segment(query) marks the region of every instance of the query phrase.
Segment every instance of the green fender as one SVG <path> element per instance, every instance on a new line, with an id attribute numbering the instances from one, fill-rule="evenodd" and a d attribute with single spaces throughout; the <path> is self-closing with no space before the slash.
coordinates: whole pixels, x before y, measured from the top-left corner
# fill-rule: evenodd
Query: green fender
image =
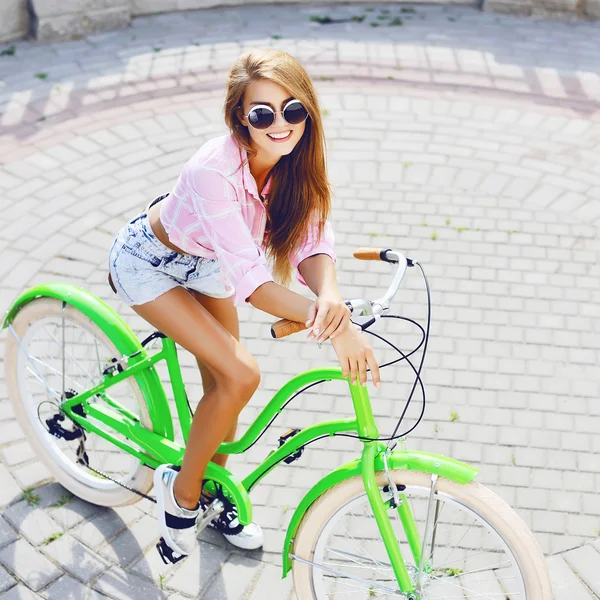
<path id="1" fill-rule="evenodd" d="M 390 469 L 415 470 L 438 475 L 459 483 L 465 484 L 473 480 L 478 473 L 477 469 L 466 464 L 447 457 L 423 452 L 403 450 L 392 452 L 388 459 L 388 465 Z M 355 476 L 362 476 L 362 459 L 358 458 L 338 468 L 321 480 L 307 493 L 298 506 L 289 524 L 283 548 L 283 577 L 285 578 L 291 568 L 291 561 L 289 556 L 293 539 L 306 512 L 317 498 L 339 483 Z M 375 460 L 375 472 L 384 470 L 383 460 L 380 453 Z"/>
<path id="2" fill-rule="evenodd" d="M 102 330 L 113 343 L 122 355 L 129 355 L 143 348 L 139 340 L 120 316 L 101 299 L 80 287 L 69 284 L 57 282 L 52 282 L 33 287 L 23 293 L 13 304 L 7 312 L 2 325 L 2 329 L 6 328 L 12 322 L 19 311 L 27 304 L 38 298 L 45 297 L 55 298 L 63 301 L 82 312 Z M 153 366 L 134 375 L 146 401 L 154 432 L 172 441 L 174 440 L 173 424 L 165 392 L 155 368 Z M 146 354 L 142 349 L 142 358 Z"/>

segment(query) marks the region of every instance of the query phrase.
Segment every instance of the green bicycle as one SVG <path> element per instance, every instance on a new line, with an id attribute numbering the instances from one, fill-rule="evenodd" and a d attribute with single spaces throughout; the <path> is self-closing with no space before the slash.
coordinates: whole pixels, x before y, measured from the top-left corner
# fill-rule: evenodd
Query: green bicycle
<path id="1" fill-rule="evenodd" d="M 277 464 L 295 461 L 312 441 L 341 434 L 354 436 L 363 443 L 362 455 L 330 473 L 310 489 L 292 515 L 283 546 L 283 577 L 292 570 L 298 600 L 330 600 L 337 597 L 364 598 L 534 600 L 551 600 L 552 594 L 543 554 L 525 523 L 502 499 L 474 481 L 476 469 L 444 456 L 395 448 L 400 435 L 380 440 L 366 387 L 347 381 L 356 417 L 319 423 L 283 434 L 277 447 L 243 480 L 216 464 L 209 463 L 205 476 L 218 494 L 199 524 L 200 531 L 231 503 L 237 507 L 239 520 L 244 526 L 253 520 L 249 493 Z M 183 440 L 187 441 L 193 414 L 187 398 L 174 342 L 156 331 L 141 343 L 121 318 L 104 302 L 80 287 L 51 282 L 25 291 L 7 312 L 2 328 L 9 328 L 5 351 L 5 368 L 8 390 L 18 420 L 34 450 L 60 483 L 72 493 L 92 503 L 111 507 L 134 503 L 151 491 L 153 469 L 164 463 L 181 464 L 184 446 L 175 442 L 173 419 L 155 364 L 165 360 Z M 339 367 L 309 370 L 291 379 L 274 396 L 239 440 L 220 445 L 219 453 L 242 454 L 251 447 L 295 395 L 318 382 L 344 379 Z M 409 266 L 421 265 L 394 251 L 362 249 L 355 253 L 356 258 L 385 261 L 398 266 L 385 296 L 377 300 L 355 300 L 347 302 L 353 313 L 366 318 L 363 329 L 385 316 Z M 271 328 L 273 337 L 282 337 L 305 327 L 300 324 L 280 321 Z M 158 544 L 163 560 L 177 561 Z"/>

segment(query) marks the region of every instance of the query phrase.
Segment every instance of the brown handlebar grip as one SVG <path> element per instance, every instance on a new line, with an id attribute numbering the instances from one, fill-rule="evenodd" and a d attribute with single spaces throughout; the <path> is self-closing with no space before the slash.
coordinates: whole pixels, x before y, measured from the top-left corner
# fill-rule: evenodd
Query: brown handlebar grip
<path id="1" fill-rule="evenodd" d="M 361 247 L 356 249 L 353 254 L 355 258 L 362 260 L 382 260 L 382 254 L 388 250 L 386 249 L 381 249 Z"/>
<path id="2" fill-rule="evenodd" d="M 271 333 L 272 337 L 277 339 L 285 337 L 297 332 L 307 329 L 306 325 L 303 323 L 289 320 L 285 319 L 281 319 L 275 323 L 271 326 Z"/>

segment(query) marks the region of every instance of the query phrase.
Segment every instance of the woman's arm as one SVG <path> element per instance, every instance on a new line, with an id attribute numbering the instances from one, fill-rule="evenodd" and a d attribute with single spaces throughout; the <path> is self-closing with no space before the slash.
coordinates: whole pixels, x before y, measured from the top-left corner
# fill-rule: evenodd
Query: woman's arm
<path id="1" fill-rule="evenodd" d="M 304 323 L 308 320 L 309 310 L 313 303 L 312 301 L 272 281 L 263 284 L 256 288 L 253 292 L 247 299 L 253 306 L 274 316 Z"/>
<path id="2" fill-rule="evenodd" d="M 309 313 L 309 309 L 316 303 L 273 282 L 266 282 L 255 290 L 247 299 L 254 307 L 275 316 L 305 323 L 311 317 L 314 321 L 314 315 Z M 332 304 L 341 304 L 347 312 L 339 291 L 333 261 L 328 255 L 320 254 L 308 258 L 302 261 L 299 266 L 301 275 L 309 287 L 321 301 L 320 307 L 323 311 L 326 300 L 330 309 Z"/>
<path id="3" fill-rule="evenodd" d="M 314 294 L 319 297 L 325 296 L 342 300 L 338 285 L 334 263 L 330 256 L 326 254 L 316 254 L 305 259 L 298 265 L 298 269 L 303 279 Z"/>
<path id="4" fill-rule="evenodd" d="M 311 305 L 308 318 L 307 325 L 314 327 L 309 338 L 318 338 L 319 343 L 329 338 L 333 339 L 347 328 L 350 318 L 350 312 L 343 300 L 338 286 L 334 262 L 328 254 L 318 254 L 304 259 L 298 266 L 299 273 L 308 286 L 317 295 L 317 301 Z"/>

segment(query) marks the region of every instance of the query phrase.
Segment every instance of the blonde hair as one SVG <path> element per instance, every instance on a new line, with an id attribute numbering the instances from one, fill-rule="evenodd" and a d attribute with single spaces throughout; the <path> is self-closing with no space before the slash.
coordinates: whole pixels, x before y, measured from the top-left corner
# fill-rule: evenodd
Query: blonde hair
<path id="1" fill-rule="evenodd" d="M 271 185 L 267 210 L 267 234 L 265 242 L 266 253 L 273 263 L 273 273 L 276 280 L 283 285 L 289 284 L 291 276 L 290 254 L 306 239 L 310 221 L 314 219 L 319 223 L 318 233 L 320 237 L 331 208 L 331 192 L 326 172 L 326 148 L 320 109 L 316 92 L 308 75 L 297 59 L 283 51 L 272 49 L 260 49 L 247 52 L 240 56 L 229 72 L 224 107 L 225 121 L 239 146 L 246 150 L 250 159 L 257 154 L 250 145 L 251 138 L 247 128 L 240 122 L 240 108 L 243 104 L 245 91 L 252 82 L 262 79 L 268 79 L 280 85 L 301 102 L 308 112 L 304 134 L 292 152 L 282 157 L 270 172 Z"/>

